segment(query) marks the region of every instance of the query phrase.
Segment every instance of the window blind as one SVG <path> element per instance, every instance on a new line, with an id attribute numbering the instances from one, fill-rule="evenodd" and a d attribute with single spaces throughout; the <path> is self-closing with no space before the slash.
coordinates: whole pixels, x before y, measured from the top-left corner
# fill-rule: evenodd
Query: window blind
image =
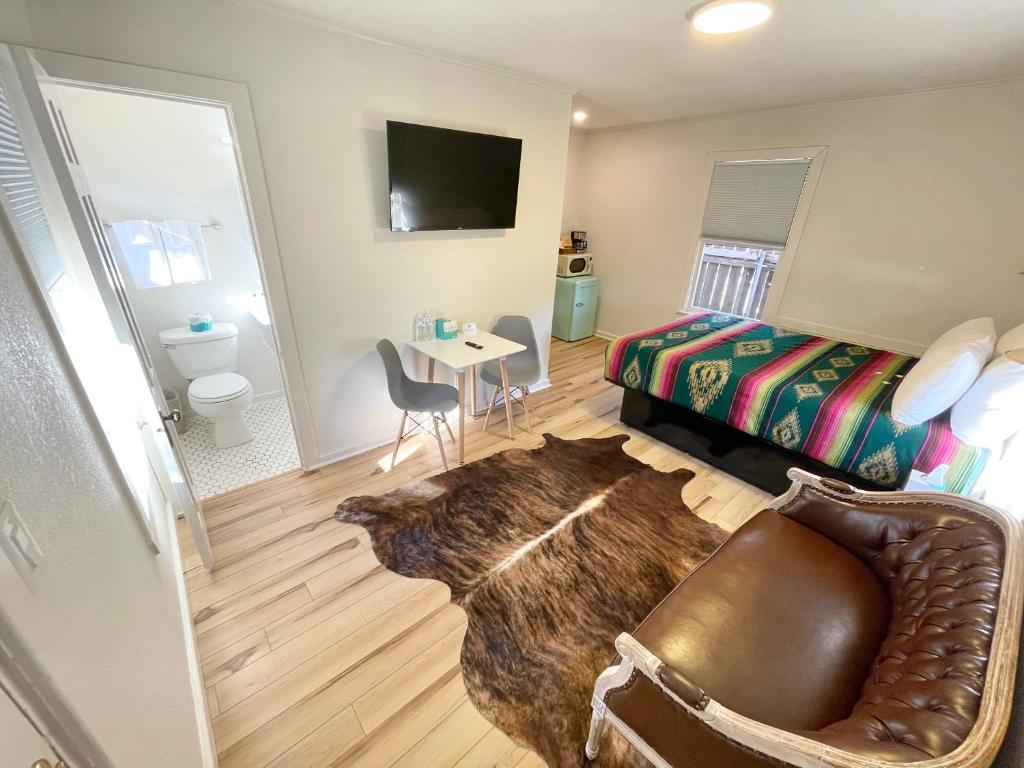
<path id="1" fill-rule="evenodd" d="M 784 247 L 787 242 L 810 164 L 810 159 L 776 161 L 722 162 L 715 163 L 702 226 L 702 236 L 711 239 L 735 240 Z"/>
<path id="2" fill-rule="evenodd" d="M 64 273 L 65 269 L 47 220 L 39 191 L 32 173 L 24 147 L 17 129 L 6 92 L 0 85 L 0 186 L 7 201 L 19 239 L 27 255 L 35 265 L 45 288 L 49 290 Z"/>

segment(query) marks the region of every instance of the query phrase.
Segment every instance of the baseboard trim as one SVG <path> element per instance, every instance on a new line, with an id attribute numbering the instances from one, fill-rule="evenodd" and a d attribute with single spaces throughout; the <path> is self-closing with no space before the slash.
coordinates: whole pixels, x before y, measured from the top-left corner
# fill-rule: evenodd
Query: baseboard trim
<path id="1" fill-rule="evenodd" d="M 874 334 L 865 333 L 850 329 L 784 316 L 778 316 L 771 322 L 789 329 L 802 331 L 824 337 L 846 342 L 853 342 L 890 351 L 919 356 L 926 350 L 927 346 L 903 339 Z"/>
<path id="2" fill-rule="evenodd" d="M 312 471 L 367 452 L 374 449 L 395 441 L 396 437 L 393 431 L 385 435 L 351 445 L 333 452 L 323 455 L 305 469 Z"/>
<path id="3" fill-rule="evenodd" d="M 202 768 L 216 768 L 218 761 L 216 745 L 211 721 L 208 715 L 209 709 L 206 699 L 206 690 L 202 670 L 195 627 L 189 606 L 188 591 L 184 578 L 183 557 L 180 548 L 175 523 L 174 505 L 168 500 L 166 514 L 166 526 L 164 533 L 168 541 L 168 547 L 174 573 L 184 640 L 186 659 L 193 699 L 193 705 L 198 731 L 202 761 Z"/>
<path id="4" fill-rule="evenodd" d="M 927 346 L 904 339 L 860 332 L 855 330 L 805 320 L 798 318 L 780 315 L 771 320 L 765 319 L 765 323 L 845 342 L 850 342 L 915 356 L 920 356 L 926 350 Z M 619 334 L 612 334 L 606 331 L 596 330 L 595 335 L 612 341 L 619 338 Z M 689 313 L 684 310 L 677 310 L 676 314 L 682 316 Z"/>
<path id="5" fill-rule="evenodd" d="M 276 390 L 262 393 L 254 394 L 254 401 L 262 401 L 285 397 L 285 393 L 284 389 Z"/>
<path id="6" fill-rule="evenodd" d="M 395 435 L 393 431 L 384 435 L 365 441 L 351 445 L 320 457 L 316 462 L 305 468 L 310 471 L 316 470 L 324 467 L 364 453 L 395 441 Z M 550 378 L 545 378 L 530 387 L 531 393 L 542 391 L 551 387 Z M 485 403 L 489 401 L 489 389 L 486 389 L 488 396 L 478 398 L 478 407 L 481 402 Z"/>
<path id="7" fill-rule="evenodd" d="M 595 329 L 594 334 L 595 336 L 609 341 L 613 341 L 619 338 L 621 334 L 615 334 L 611 332 L 599 329 Z"/>

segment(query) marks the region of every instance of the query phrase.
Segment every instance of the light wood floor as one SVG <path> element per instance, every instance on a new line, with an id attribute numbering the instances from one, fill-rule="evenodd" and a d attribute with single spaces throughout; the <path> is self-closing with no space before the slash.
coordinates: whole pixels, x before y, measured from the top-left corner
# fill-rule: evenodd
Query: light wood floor
<path id="1" fill-rule="evenodd" d="M 210 574 L 203 569 L 186 529 L 179 525 L 192 613 L 198 638 L 213 727 L 222 768 L 318 768 L 322 766 L 405 766 L 428 768 L 500 766 L 524 768 L 543 765 L 539 758 L 490 725 L 467 699 L 458 660 L 467 620 L 462 610 L 450 604 L 448 586 L 435 581 L 406 579 L 384 569 L 373 555 L 365 530 L 333 520 L 335 506 L 349 495 L 379 494 L 442 470 L 435 444 L 420 436 L 403 444 L 396 470 L 387 471 L 390 445 L 313 472 L 297 471 L 217 498 L 204 505 L 218 567 Z M 525 422 L 518 417 L 515 442 L 508 440 L 503 414 L 483 433 L 481 418 L 469 423 L 466 441 L 467 462 L 512 447 L 539 447 L 545 430 L 568 439 L 631 433 L 626 452 L 665 471 L 686 466 L 698 474 L 684 489 L 683 499 L 697 514 L 732 531 L 770 498 L 761 491 L 619 424 L 620 390 L 602 381 L 604 341 L 594 339 L 573 344 L 553 340 L 549 389 L 532 395 L 533 434 L 525 433 Z"/>

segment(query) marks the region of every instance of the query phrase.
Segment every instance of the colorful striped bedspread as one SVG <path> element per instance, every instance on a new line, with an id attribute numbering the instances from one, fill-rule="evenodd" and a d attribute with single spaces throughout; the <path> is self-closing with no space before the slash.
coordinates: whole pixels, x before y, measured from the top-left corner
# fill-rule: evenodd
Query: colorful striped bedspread
<path id="1" fill-rule="evenodd" d="M 902 488 L 913 468 L 929 473 L 942 464 L 949 465 L 944 489 L 961 494 L 970 492 L 988 460 L 990 452 L 962 444 L 950 430 L 948 412 L 924 424 L 910 427 L 895 422 L 890 415 L 891 398 L 900 379 L 917 361 L 913 357 L 778 328 L 732 316 L 700 312 L 651 329 L 621 337 L 609 345 L 606 354 L 606 378 L 615 384 L 648 393 L 887 488 Z"/>

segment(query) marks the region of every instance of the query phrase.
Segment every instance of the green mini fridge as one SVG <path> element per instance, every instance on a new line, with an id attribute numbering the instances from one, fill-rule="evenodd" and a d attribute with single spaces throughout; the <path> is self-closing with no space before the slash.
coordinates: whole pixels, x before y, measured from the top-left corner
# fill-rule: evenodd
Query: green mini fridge
<path id="1" fill-rule="evenodd" d="M 567 341 L 575 341 L 593 336 L 599 286 L 599 279 L 591 276 L 556 278 L 556 290 L 552 333 L 557 338 Z"/>

